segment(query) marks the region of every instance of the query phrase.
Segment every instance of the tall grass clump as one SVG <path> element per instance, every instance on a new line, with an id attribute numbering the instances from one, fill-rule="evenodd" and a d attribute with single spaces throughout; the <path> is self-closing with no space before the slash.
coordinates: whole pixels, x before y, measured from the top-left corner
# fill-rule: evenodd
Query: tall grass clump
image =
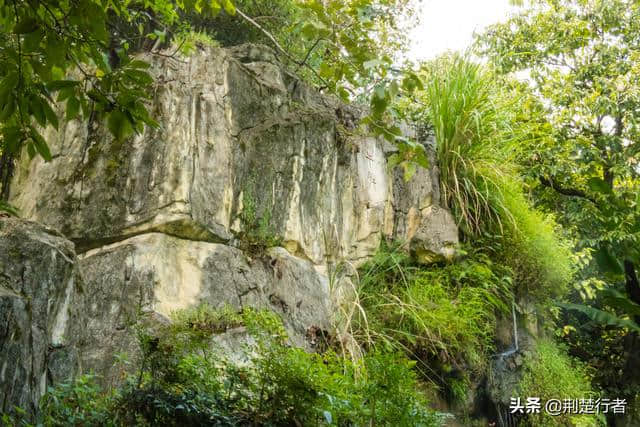
<path id="1" fill-rule="evenodd" d="M 558 237 L 558 228 L 552 218 L 534 209 L 526 194 L 516 160 L 518 152 L 532 134 L 530 124 L 522 124 L 517 120 L 519 106 L 518 99 L 509 92 L 506 85 L 489 69 L 459 56 L 448 56 L 437 61 L 424 69 L 428 80 L 424 96 L 428 119 L 433 127 L 436 140 L 436 151 L 443 201 L 455 216 L 467 241 L 474 241 L 487 234 L 500 237 L 503 252 L 495 255 L 513 269 L 518 289 L 521 293 L 534 294 L 546 298 L 563 293 L 573 275 L 573 263 L 569 245 Z"/>
<path id="2" fill-rule="evenodd" d="M 503 192 L 504 186 L 511 183 L 518 174 L 514 158 L 514 144 L 518 141 L 512 125 L 513 105 L 502 93 L 494 76 L 482 67 L 459 56 L 441 58 L 428 68 L 428 82 L 426 89 L 430 117 L 437 143 L 436 149 L 443 197 L 447 206 L 451 208 L 464 232 L 477 235 L 489 227 L 497 225 L 501 227 L 505 221 L 511 221 L 510 212 L 504 203 Z"/>
<path id="3" fill-rule="evenodd" d="M 494 351 L 494 327 L 498 313 L 509 311 L 511 298 L 510 291 L 511 283 L 509 270 L 494 263 L 487 257 L 475 252 L 460 262 L 442 267 L 425 268 L 413 265 L 407 255 L 398 249 L 383 246 L 373 259 L 361 268 L 358 292 L 359 303 L 366 316 L 356 316 L 355 322 L 356 338 L 366 347 L 383 348 L 403 351 L 419 362 L 415 367 L 427 379 L 439 386 L 450 386 L 448 379 L 459 380 L 449 375 L 453 372 L 466 376 L 471 373 L 481 373 L 484 369 L 488 355 Z"/>

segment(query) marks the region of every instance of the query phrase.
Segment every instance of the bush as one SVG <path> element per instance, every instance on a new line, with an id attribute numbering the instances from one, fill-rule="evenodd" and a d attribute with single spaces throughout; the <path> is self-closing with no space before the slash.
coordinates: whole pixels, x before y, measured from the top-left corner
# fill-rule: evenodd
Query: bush
<path id="1" fill-rule="evenodd" d="M 586 370 L 586 366 L 568 356 L 565 349 L 552 341 L 544 338 L 537 343 L 536 352 L 525 360 L 525 373 L 519 384 L 519 393 L 524 402 L 527 397 L 539 397 L 543 405 L 549 399 L 580 399 L 597 398 L 596 393 L 592 390 L 589 377 Z M 529 415 L 526 419 L 527 425 L 536 426 L 578 425 L 582 426 L 600 425 L 596 417 L 587 415 L 573 416 L 568 415 L 552 416 L 541 411 L 541 413 Z"/>
<path id="2" fill-rule="evenodd" d="M 412 265 L 408 257 L 399 251 L 383 247 L 370 263 L 361 268 L 359 299 L 364 314 L 356 318 L 357 339 L 370 347 L 380 347 L 404 351 L 413 358 L 422 361 L 417 367 L 428 378 L 445 387 L 456 397 L 462 397 L 469 372 L 481 372 L 486 366 L 486 358 L 493 349 L 494 330 L 497 312 L 509 310 L 511 281 L 509 270 L 493 262 L 480 252 L 472 251 L 469 257 L 459 263 L 427 269 L 421 269 Z M 449 375 L 454 371 L 464 374 L 462 379 Z M 439 377 L 450 377 L 450 381 L 442 381 Z"/>
<path id="3" fill-rule="evenodd" d="M 544 214 L 530 207 L 529 202 L 520 190 L 505 192 L 505 203 L 514 219 L 515 227 L 508 229 L 505 233 L 503 250 L 498 254 L 513 269 L 519 292 L 531 296 L 536 300 L 542 302 L 549 301 L 553 298 L 565 295 L 576 269 L 571 246 L 568 241 L 559 239 L 557 231 L 559 228 L 552 216 Z"/>
<path id="4" fill-rule="evenodd" d="M 573 274 L 573 263 L 569 245 L 557 236 L 555 222 L 534 209 L 526 196 L 516 161 L 516 149 L 532 134 L 529 125 L 517 119 L 519 109 L 518 100 L 505 91 L 499 79 L 487 68 L 459 56 L 441 58 L 426 70 L 428 81 L 426 93 L 427 115 L 433 127 L 437 143 L 437 158 L 440 171 L 442 193 L 446 204 L 452 211 L 468 240 L 475 240 L 487 234 L 500 236 L 502 251 L 495 257 L 513 269 L 518 289 L 521 293 L 544 299 L 563 294 Z"/>
<path id="5" fill-rule="evenodd" d="M 427 407 L 427 402 L 421 393 L 410 361 L 404 356 L 387 352 L 372 352 L 357 362 L 346 361 L 332 352 L 323 354 L 311 353 L 289 346 L 281 320 L 272 312 L 247 309 L 235 314 L 228 309 L 219 312 L 206 305 L 196 309 L 177 313 L 173 324 L 154 334 L 141 333 L 145 361 L 141 370 L 119 389 L 103 394 L 91 383 L 81 382 L 71 385 L 63 385 L 49 392 L 44 399 L 45 425 L 63 425 L 60 420 L 78 420 L 77 425 L 160 425 L 164 426 L 307 425 L 368 425 L 439 426 L 440 418 Z M 246 363 L 233 362 L 216 349 L 212 337 L 222 330 L 222 325 L 243 325 L 252 337 L 244 353 L 249 358 Z M 77 399 L 78 388 L 84 398 Z M 208 346 L 201 345 L 209 338 Z"/>

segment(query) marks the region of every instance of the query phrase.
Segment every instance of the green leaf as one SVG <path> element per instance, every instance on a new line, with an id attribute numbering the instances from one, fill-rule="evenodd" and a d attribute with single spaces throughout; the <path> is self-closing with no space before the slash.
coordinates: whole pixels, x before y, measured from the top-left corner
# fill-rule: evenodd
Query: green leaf
<path id="1" fill-rule="evenodd" d="M 58 131 L 59 123 L 57 115 L 46 100 L 42 100 L 42 106 L 46 117 L 48 122 Z"/>
<path id="2" fill-rule="evenodd" d="M 151 84 L 154 81 L 151 75 L 145 71 L 134 69 L 128 69 L 125 71 L 125 75 L 134 81 L 144 86 Z"/>
<path id="3" fill-rule="evenodd" d="M 39 26 L 37 20 L 31 17 L 24 17 L 21 21 L 16 24 L 13 31 L 16 34 L 27 34 L 33 32 L 37 30 Z"/>
<path id="4" fill-rule="evenodd" d="M 232 16 L 235 16 L 236 12 L 236 9 L 232 1 L 230 0 L 224 0 L 223 4 L 225 12 Z"/>
<path id="5" fill-rule="evenodd" d="M 315 26 L 310 22 L 306 22 L 303 26 L 301 30 L 301 34 L 305 40 L 311 40 L 315 38 L 317 33 L 317 30 Z"/>
<path id="6" fill-rule="evenodd" d="M 0 123 L 1 123 L 5 122 L 8 118 L 12 116 L 16 109 L 16 103 L 14 98 L 13 97 L 9 97 L 6 101 L 4 106 L 0 112 Z"/>
<path id="7" fill-rule="evenodd" d="M 623 273 L 623 268 L 620 262 L 606 247 L 601 247 L 595 252 L 594 256 L 598 264 L 603 271 L 607 273 L 618 275 Z"/>
<path id="8" fill-rule="evenodd" d="M 66 107 L 66 120 L 70 121 L 74 119 L 78 116 L 80 108 L 80 101 L 74 96 L 70 96 L 68 99 Z"/>
<path id="9" fill-rule="evenodd" d="M 586 305 L 569 303 L 560 303 L 559 306 L 569 310 L 573 310 L 578 311 L 584 314 L 596 323 L 603 325 L 614 326 L 620 328 L 627 328 L 640 333 L 640 327 L 634 322 L 628 319 L 624 319 L 607 312 Z"/>
<path id="10" fill-rule="evenodd" d="M 413 177 L 417 170 L 417 166 L 416 163 L 408 161 L 403 162 L 404 172 L 404 180 L 407 182 Z"/>
<path id="11" fill-rule="evenodd" d="M 9 72 L 0 82 L 0 100 L 4 99 L 15 90 L 15 86 L 16 87 L 19 80 L 19 75 L 15 72 Z"/>
<path id="12" fill-rule="evenodd" d="M 53 92 L 58 91 L 63 89 L 72 88 L 77 86 L 81 83 L 79 81 L 69 80 L 55 80 L 50 82 L 46 85 L 48 90 Z"/>
<path id="13" fill-rule="evenodd" d="M 399 153 L 395 153 L 390 156 L 389 157 L 387 163 L 389 168 L 393 168 L 400 164 L 402 162 L 402 158 Z"/>
<path id="14" fill-rule="evenodd" d="M 30 132 L 30 136 L 32 139 L 36 150 L 44 159 L 47 162 L 51 161 L 52 157 L 48 146 L 45 140 L 33 126 L 29 126 Z"/>
<path id="15" fill-rule="evenodd" d="M 121 141 L 133 133 L 134 130 L 132 124 L 127 117 L 126 114 L 119 110 L 115 110 L 110 113 L 108 118 L 107 123 L 108 128 L 116 140 Z"/>
<path id="16" fill-rule="evenodd" d="M 640 316 L 640 306 L 631 300 L 625 295 L 618 291 L 614 289 L 609 288 L 602 291 L 601 296 L 602 301 L 613 308 L 619 309 L 623 311 L 627 314 L 631 316 Z"/>
<path id="17" fill-rule="evenodd" d="M 26 53 L 34 52 L 38 50 L 41 42 L 44 36 L 44 32 L 40 29 L 35 30 L 37 31 L 33 31 L 25 35 L 23 40 L 23 51 Z"/>
<path id="18" fill-rule="evenodd" d="M 3 143 L 3 148 L 6 148 L 9 152 L 14 154 L 18 154 L 22 142 L 24 138 L 23 132 L 21 128 L 17 126 L 7 126 L 2 129 Z"/>
<path id="19" fill-rule="evenodd" d="M 36 120 L 42 127 L 46 126 L 46 117 L 42 103 L 41 99 L 33 94 L 29 99 L 29 110 Z"/>
<path id="20" fill-rule="evenodd" d="M 134 60 L 127 64 L 128 67 L 136 69 L 146 69 L 150 68 L 151 64 L 145 61 L 139 60 Z"/>
<path id="21" fill-rule="evenodd" d="M 596 177 L 591 177 L 593 178 L 588 179 L 587 184 L 592 191 L 601 193 L 606 194 L 610 194 L 612 193 L 612 189 L 610 187 L 605 181 L 601 179 Z"/>

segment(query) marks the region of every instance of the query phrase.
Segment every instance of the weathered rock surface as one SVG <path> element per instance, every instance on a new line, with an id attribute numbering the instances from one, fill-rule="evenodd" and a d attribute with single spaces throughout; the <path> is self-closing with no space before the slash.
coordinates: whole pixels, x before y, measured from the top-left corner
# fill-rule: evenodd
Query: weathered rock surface
<path id="1" fill-rule="evenodd" d="M 77 372 L 79 359 L 76 345 L 79 325 L 77 320 L 81 307 L 78 303 L 80 296 L 73 243 L 51 230 L 32 222 L 0 217 L 0 413 L 11 411 L 15 405 L 33 413 L 48 385 L 69 378 Z"/>
<path id="2" fill-rule="evenodd" d="M 202 301 L 216 308 L 226 304 L 240 308 L 245 307 L 268 308 L 280 314 L 295 344 L 303 346 L 307 329 L 313 326 L 327 331 L 330 327 L 329 286 L 325 276 L 318 274 L 311 263 L 293 256 L 281 248 L 271 248 L 261 257 L 252 259 L 236 248 L 220 244 L 190 241 L 158 233 L 149 233 L 87 252 L 80 257 L 79 265 L 87 291 L 87 304 L 85 308 L 88 318 L 82 350 L 83 366 L 105 376 L 108 381 L 114 380 L 112 367 L 117 353 L 126 352 L 131 357 L 138 353 L 135 334 L 129 327 L 148 314 L 168 318 L 173 311 L 195 306 Z"/>
<path id="3" fill-rule="evenodd" d="M 430 207 L 440 205 L 436 170 L 421 170 L 408 186 L 387 168 L 384 145 L 374 138 L 345 135 L 356 119 L 357 113 L 329 98 L 316 93 L 278 66 L 269 48 L 247 45 L 228 50 L 216 49 L 196 52 L 186 64 L 167 59 L 154 59 L 158 83 L 152 109 L 161 126 L 123 143 L 114 142 L 102 125 L 73 122 L 63 124 L 61 132 L 48 134 L 55 159 L 51 162 L 24 159 L 12 184 L 11 201 L 25 217 L 56 227 L 77 244 L 78 253 L 139 234 L 156 231 L 189 239 L 229 244 L 247 228 L 246 209 L 253 209 L 256 220 L 267 216 L 269 231 L 283 239 L 283 245 L 290 253 L 322 266 L 327 260 L 339 258 L 358 263 L 376 251 L 383 234 L 397 239 L 412 238 L 423 225 L 436 224 L 449 230 L 441 234 L 446 240 L 417 238 L 432 253 L 448 257 L 457 238 L 453 221 Z"/>
<path id="4" fill-rule="evenodd" d="M 419 170 L 412 181 L 405 182 L 398 172 L 389 170 L 386 159 L 394 149 L 376 139 L 354 134 L 358 112 L 315 92 L 282 69 L 268 48 L 248 45 L 230 49 L 200 50 L 183 62 L 152 57 L 157 84 L 151 109 L 161 126 L 121 143 L 114 141 L 100 123 L 62 122 L 60 131 L 47 133 L 54 159 L 49 163 L 23 156 L 12 183 L 10 200 L 26 218 L 57 228 L 75 243 L 83 293 L 76 294 L 74 250 L 71 243 L 34 225 L 8 221 L 15 231 L 0 241 L 0 338 L 9 350 L 0 355 L 0 382 L 13 381 L 10 389 L 26 394 L 4 400 L 32 405 L 48 378 L 63 378 L 79 362 L 84 371 L 95 370 L 108 382 L 118 381 L 119 371 L 113 364 L 117 353 L 125 352 L 136 358 L 137 344 L 130 326 L 144 317 L 164 322 L 172 311 L 205 301 L 215 306 L 225 304 L 271 308 L 280 313 L 294 342 L 302 346 L 309 330 L 330 330 L 333 306 L 326 266 L 345 261 L 353 267 L 367 260 L 378 248 L 383 237 L 406 241 L 409 249 L 424 263 L 450 257 L 457 240 L 457 229 L 450 214 L 440 206 L 437 169 Z M 282 244 L 257 254 L 242 250 L 250 233 Z M 83 327 L 69 336 L 66 316 L 77 316 L 66 307 L 70 299 L 82 318 L 72 323 Z M 15 235 L 37 235 L 21 242 Z M 70 352 L 56 354 L 58 346 Z"/>

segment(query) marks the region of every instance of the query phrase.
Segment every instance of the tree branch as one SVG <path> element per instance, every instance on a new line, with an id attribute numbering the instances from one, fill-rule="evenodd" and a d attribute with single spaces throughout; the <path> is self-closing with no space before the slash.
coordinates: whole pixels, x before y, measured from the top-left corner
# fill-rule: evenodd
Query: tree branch
<path id="1" fill-rule="evenodd" d="M 236 7 L 236 13 L 248 22 L 254 26 L 269 38 L 279 52 L 286 56 L 287 58 L 300 67 L 304 66 L 310 70 L 327 88 L 329 85 L 326 80 L 321 77 L 314 68 L 307 64 L 306 61 L 300 61 L 295 58 L 290 54 L 283 48 L 272 34 L 253 19 L 245 14 L 241 10 Z"/>
<path id="2" fill-rule="evenodd" d="M 539 176 L 539 180 L 542 185 L 548 187 L 552 189 L 558 193 L 566 196 L 583 198 L 590 201 L 595 204 L 597 204 L 596 200 L 583 191 L 578 189 L 572 188 L 563 187 L 556 182 L 543 176 Z"/>

